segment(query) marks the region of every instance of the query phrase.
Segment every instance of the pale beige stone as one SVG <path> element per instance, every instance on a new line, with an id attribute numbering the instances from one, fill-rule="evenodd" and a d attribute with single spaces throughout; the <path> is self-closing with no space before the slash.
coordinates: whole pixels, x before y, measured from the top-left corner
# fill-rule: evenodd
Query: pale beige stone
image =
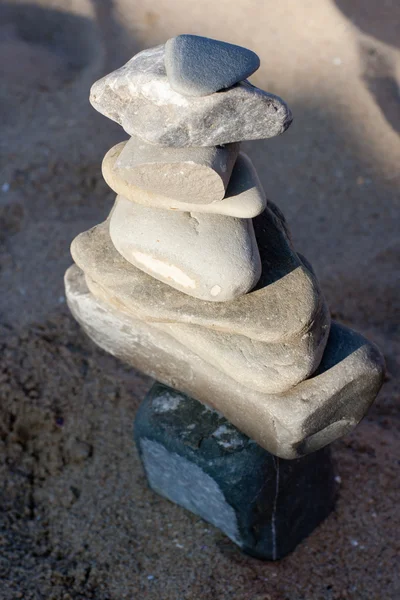
<path id="1" fill-rule="evenodd" d="M 254 390 L 264 393 L 272 394 L 284 392 L 311 375 L 319 365 L 329 335 L 330 321 L 328 313 L 324 306 L 307 333 L 294 336 L 279 343 L 260 342 L 246 337 L 208 328 L 176 322 L 150 321 L 153 327 L 168 334 L 183 346 L 223 372 L 236 381 Z M 122 305 L 115 296 L 110 296 L 107 290 L 86 275 L 86 284 L 95 297 L 106 304 L 117 308 L 128 315 L 135 317 L 137 313 Z M 179 319 L 178 313 L 175 319 Z"/>
<path id="2" fill-rule="evenodd" d="M 290 459 L 315 451 L 350 431 L 365 414 L 380 388 L 383 377 L 383 360 L 377 348 L 349 329 L 337 324 L 333 325 L 321 365 L 314 376 L 282 394 L 262 394 L 239 383 L 191 351 L 169 335 L 137 317 L 125 313 L 95 298 L 88 289 L 82 271 L 74 265 L 67 271 L 65 280 L 67 300 L 72 313 L 92 339 L 105 350 L 158 380 L 177 389 L 218 410 L 233 424 L 270 452 L 283 458 Z"/>
<path id="3" fill-rule="evenodd" d="M 265 210 L 267 202 L 265 193 L 252 162 L 245 153 L 240 152 L 236 160 L 228 186 L 225 197 L 221 200 L 207 204 L 192 204 L 190 192 L 185 202 L 169 198 L 164 195 L 150 193 L 137 187 L 124 178 L 121 172 L 114 169 L 115 164 L 127 142 L 121 142 L 109 150 L 103 159 L 102 168 L 103 177 L 109 186 L 117 193 L 136 203 L 171 210 L 178 210 L 188 212 L 195 211 L 201 213 L 218 214 L 241 218 L 254 218 Z"/>
<path id="4" fill-rule="evenodd" d="M 178 148 L 171 148 L 152 145 L 136 137 L 131 137 L 122 150 L 114 165 L 115 174 L 133 185 L 148 192 L 181 201 L 189 201 L 194 204 L 207 204 L 220 200 L 224 197 L 239 150 L 239 144 L 235 143 L 221 146 Z"/>
<path id="5" fill-rule="evenodd" d="M 253 227 L 252 220 L 191 212 L 171 211 L 145 206 L 131 202 L 124 197 L 118 196 L 109 223 L 110 236 L 116 250 L 130 263 L 157 279 L 191 296 L 205 301 L 222 302 L 230 301 L 249 292 L 256 285 L 261 273 L 261 262 Z"/>
<path id="6" fill-rule="evenodd" d="M 315 276 L 302 262 L 291 246 L 281 220 L 268 209 L 253 221 L 263 268 L 261 277 L 255 290 L 228 303 L 217 303 L 205 302 L 178 291 L 148 275 L 125 260 L 115 249 L 110 239 L 107 222 L 77 236 L 70 247 L 75 263 L 99 285 L 106 290 L 109 301 L 148 321 L 177 322 L 198 325 L 231 334 L 242 335 L 255 340 L 280 343 L 308 333 L 315 322 L 320 326 L 327 323 L 326 318 L 321 320 L 320 315 L 327 310 Z"/>

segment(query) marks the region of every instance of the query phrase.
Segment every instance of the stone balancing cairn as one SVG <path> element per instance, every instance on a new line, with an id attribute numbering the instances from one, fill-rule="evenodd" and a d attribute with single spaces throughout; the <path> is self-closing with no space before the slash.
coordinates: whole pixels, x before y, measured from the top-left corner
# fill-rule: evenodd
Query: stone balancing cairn
<path id="1" fill-rule="evenodd" d="M 247 553 L 266 559 L 278 559 L 294 548 L 331 510 L 336 492 L 328 444 L 352 429 L 365 414 L 382 384 L 383 360 L 378 350 L 356 332 L 333 322 L 310 263 L 294 250 L 284 217 L 266 198 L 254 167 L 238 145 L 241 141 L 272 137 L 284 132 L 292 122 L 291 112 L 281 98 L 258 89 L 245 80 L 259 67 L 259 58 L 248 49 L 198 36 L 182 35 L 133 57 L 127 64 L 92 85 L 91 102 L 99 112 L 119 123 L 131 137 L 108 151 L 101 166 L 105 180 L 118 196 L 107 221 L 76 237 L 71 249 L 75 264 L 65 273 L 66 291 L 70 310 L 91 338 L 101 347 L 158 380 L 140 407 L 135 424 L 135 437 L 149 483 L 155 491 L 215 524 Z"/>

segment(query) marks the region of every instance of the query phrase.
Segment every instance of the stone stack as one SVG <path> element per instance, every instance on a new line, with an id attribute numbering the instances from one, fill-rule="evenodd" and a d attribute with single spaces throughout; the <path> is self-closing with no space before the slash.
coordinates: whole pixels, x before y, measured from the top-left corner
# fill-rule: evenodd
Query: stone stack
<path id="1" fill-rule="evenodd" d="M 272 137 L 286 131 L 293 117 L 282 99 L 256 88 L 245 79 L 259 67 L 258 56 L 242 47 L 185 34 L 133 57 L 126 65 L 93 84 L 90 102 L 100 112 L 119 123 L 131 138 L 108 151 L 102 165 L 104 179 L 118 195 L 108 220 L 75 238 L 71 251 L 76 264 L 66 272 L 67 299 L 72 312 L 93 340 L 105 349 L 175 389 L 222 413 L 231 427 L 236 427 L 270 454 L 290 460 L 322 448 L 359 423 L 381 386 L 383 363 L 378 350 L 359 335 L 332 322 L 312 267 L 293 247 L 285 220 L 278 208 L 267 200 L 250 158 L 240 151 L 240 141 Z"/>

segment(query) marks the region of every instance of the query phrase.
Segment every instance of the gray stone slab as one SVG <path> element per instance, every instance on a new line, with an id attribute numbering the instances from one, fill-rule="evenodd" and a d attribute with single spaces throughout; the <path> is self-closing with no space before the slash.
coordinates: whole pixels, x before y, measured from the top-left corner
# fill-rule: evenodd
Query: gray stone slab
<path id="1" fill-rule="evenodd" d="M 329 328 L 316 327 L 307 335 L 273 344 L 252 340 L 243 336 L 239 336 L 202 327 L 177 323 L 168 323 L 156 322 L 153 326 L 167 333 L 189 350 L 227 375 L 232 379 L 250 389 L 267 394 L 283 393 L 313 374 L 320 363 L 329 333 Z M 92 292 L 96 295 L 96 289 Z"/>
<path id="2" fill-rule="evenodd" d="M 240 219 L 226 216 L 192 212 L 170 211 L 141 205 L 118 196 L 110 220 L 109 228 L 111 240 L 119 253 L 130 263 L 158 280 L 184 293 L 204 301 L 221 302 L 230 301 L 247 293 L 255 286 L 261 276 L 261 262 L 251 219 Z"/>
<path id="3" fill-rule="evenodd" d="M 242 47 L 224 42 L 200 36 L 184 34 L 168 40 L 165 46 L 165 63 L 168 79 L 172 88 L 179 93 L 189 96 L 205 96 L 229 87 L 247 78 L 260 67 L 260 59 L 254 52 Z"/>
<path id="4" fill-rule="evenodd" d="M 121 142 L 109 150 L 103 159 L 102 168 L 103 177 L 109 186 L 118 194 L 136 203 L 171 210 L 178 210 L 186 212 L 199 212 L 211 214 L 218 214 L 241 218 L 252 218 L 257 216 L 265 210 L 267 204 L 266 196 L 253 164 L 246 154 L 240 152 L 235 163 L 224 199 L 207 204 L 191 203 L 191 193 L 183 202 L 160 194 L 150 193 L 134 185 L 124 177 L 123 172 L 114 170 L 114 166 L 127 142 Z"/>
<path id="5" fill-rule="evenodd" d="M 384 369 L 383 359 L 378 349 L 359 334 L 333 322 L 326 348 L 318 371 L 309 379 L 280 394 L 263 394 L 239 383 L 185 347 L 172 337 L 149 322 L 99 300 L 88 290 L 83 272 L 74 265 L 67 271 L 65 280 L 67 301 L 72 313 L 90 337 L 103 349 L 162 382 L 216 409 L 241 431 L 271 453 L 285 459 L 293 459 L 320 449 L 350 431 L 363 417 L 374 400 L 382 384 Z"/>
<path id="6" fill-rule="evenodd" d="M 165 69 L 164 61 L 165 49 L 163 45 L 138 53 L 127 64 L 99 80 L 91 88 L 90 101 L 96 110 L 120 124 L 129 135 L 135 135 L 150 143 L 173 147 L 200 146 L 213 146 L 246 140 L 269 138 L 283 133 L 291 124 L 292 116 L 289 108 L 281 98 L 256 88 L 246 81 L 224 91 L 198 98 L 189 98 L 178 93 L 171 88 Z"/>
<path id="7" fill-rule="evenodd" d="M 329 333 L 329 326 L 321 327 L 319 323 L 314 323 L 309 334 L 276 343 L 259 342 L 243 336 L 183 323 L 172 323 L 160 321 L 151 321 L 152 327 L 166 333 L 188 350 L 225 374 L 235 381 L 251 390 L 267 394 L 276 394 L 285 392 L 311 375 L 320 363 Z M 110 302 L 108 294 L 86 275 L 86 284 L 96 298 L 115 306 L 115 302 Z"/>
<path id="8" fill-rule="evenodd" d="M 239 150 L 239 144 L 235 143 L 222 146 L 179 148 L 168 148 L 152 145 L 136 137 L 131 137 L 122 150 L 114 165 L 114 171 L 126 181 L 140 189 L 176 200 L 188 200 L 194 204 L 207 204 L 218 201 L 224 197 Z"/>
<path id="9" fill-rule="evenodd" d="M 275 457 L 243 434 L 217 412 L 205 407 L 194 399 L 156 382 L 141 405 L 135 420 L 135 439 L 150 487 L 156 492 L 201 517 L 220 529 L 234 542 L 246 552 L 261 559 L 278 560 L 287 554 L 327 516 L 333 507 L 335 496 L 334 472 L 328 448 L 297 460 L 289 461 Z"/>

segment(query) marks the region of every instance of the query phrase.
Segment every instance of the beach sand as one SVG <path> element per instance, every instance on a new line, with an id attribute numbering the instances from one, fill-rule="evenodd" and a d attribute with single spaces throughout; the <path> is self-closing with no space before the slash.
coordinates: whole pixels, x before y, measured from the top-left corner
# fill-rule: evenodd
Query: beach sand
<path id="1" fill-rule="evenodd" d="M 400 3 L 384 0 L 280 0 L 218 0 L 38 0 L 32 3 L 0 2 L 0 286 L 0 330 L 2 350 L 0 388 L 0 599 L 95 600 L 147 599 L 152 600 L 396 600 L 400 597 L 398 460 L 399 456 L 399 315 Z M 289 222 L 297 249 L 313 263 L 335 318 L 357 330 L 379 345 L 387 361 L 387 378 L 373 409 L 353 433 L 333 445 L 340 490 L 336 511 L 288 557 L 276 563 L 264 563 L 244 555 L 217 529 L 149 491 L 132 440 L 132 425 L 136 409 L 152 381 L 94 347 L 73 320 L 65 304 L 62 275 L 71 262 L 68 245 L 76 234 L 103 220 L 115 198 L 102 179 L 100 169 L 103 156 L 112 145 L 128 137 L 121 128 L 94 112 L 88 102 L 90 84 L 140 51 L 180 33 L 197 33 L 247 46 L 259 54 L 262 66 L 250 81 L 284 98 L 292 108 L 295 122 L 283 137 L 243 145 L 256 164 L 268 197 L 282 209 Z"/>

